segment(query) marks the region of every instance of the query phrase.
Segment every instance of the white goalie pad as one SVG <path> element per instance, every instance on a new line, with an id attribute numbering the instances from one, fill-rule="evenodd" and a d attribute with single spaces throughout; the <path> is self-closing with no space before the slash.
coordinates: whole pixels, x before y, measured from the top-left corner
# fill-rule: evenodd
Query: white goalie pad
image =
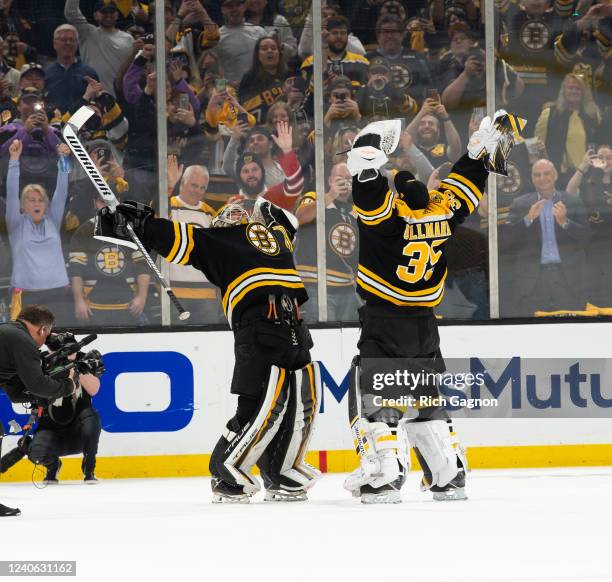
<path id="1" fill-rule="evenodd" d="M 454 433 L 450 432 L 447 422 L 443 420 L 432 420 L 421 422 L 410 421 L 401 423 L 405 431 L 411 446 L 416 447 L 425 461 L 432 475 L 430 487 L 436 485 L 442 487 L 446 486 L 458 473 L 457 458 L 459 457 L 467 472 L 467 464 L 463 450 L 456 440 Z"/>
<path id="2" fill-rule="evenodd" d="M 244 427 L 239 434 L 228 432 L 225 437 L 232 445 L 232 450 L 223 463 L 239 485 L 243 485 L 245 493 L 250 495 L 257 492 L 261 488 L 257 479 L 249 475 L 250 470 L 257 461 L 278 431 L 287 408 L 289 397 L 289 383 L 286 371 L 271 365 L 270 375 L 264 400 L 254 420 Z"/>
<path id="3" fill-rule="evenodd" d="M 292 433 L 280 469 L 280 475 L 295 482 L 297 486 L 282 485 L 287 490 L 298 489 L 309 490 L 321 476 L 320 471 L 306 462 L 305 457 L 314 432 L 314 428 L 321 402 L 321 378 L 319 362 L 312 362 L 303 368 L 294 372 L 294 382 L 292 388 L 295 392 L 295 398 L 291 400 L 296 410 L 287 412 L 294 418 Z"/>
<path id="4" fill-rule="evenodd" d="M 360 457 L 360 466 L 348 476 L 344 483 L 344 488 L 354 493 L 358 492 L 361 486 L 368 485 L 377 488 L 395 481 L 401 474 L 400 464 L 408 471 L 410 466 L 409 447 L 402 434 L 398 435 L 398 429 L 390 426 L 383 422 L 370 422 L 362 417 L 353 423 L 352 428 L 356 449 Z"/>

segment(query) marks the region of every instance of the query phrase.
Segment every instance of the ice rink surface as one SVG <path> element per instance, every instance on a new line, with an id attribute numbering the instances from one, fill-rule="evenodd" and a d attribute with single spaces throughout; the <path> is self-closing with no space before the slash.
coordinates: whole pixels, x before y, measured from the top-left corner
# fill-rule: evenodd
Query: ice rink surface
<path id="1" fill-rule="evenodd" d="M 92 581 L 173 581 L 177 575 L 203 581 L 245 580 L 250 582 L 339 581 L 493 582 L 612 581 L 612 468 L 476 471 L 470 474 L 468 502 L 434 502 L 418 490 L 419 475 L 412 471 L 403 490 L 404 503 L 390 506 L 364 506 L 342 489 L 343 475 L 325 475 L 312 491 L 308 503 L 264 503 L 261 494 L 249 505 L 212 505 L 209 479 L 107 480 L 94 487 L 68 482 L 38 490 L 31 484 L 0 483 L 0 502 L 22 508 L 22 517 L 1 519 L 0 560 L 77 560 L 77 579 Z"/>

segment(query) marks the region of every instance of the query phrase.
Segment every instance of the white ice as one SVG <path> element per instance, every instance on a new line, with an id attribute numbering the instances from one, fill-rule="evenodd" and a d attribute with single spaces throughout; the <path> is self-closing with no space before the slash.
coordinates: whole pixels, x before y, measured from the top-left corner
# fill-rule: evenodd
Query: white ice
<path id="1" fill-rule="evenodd" d="M 533 470 L 475 471 L 470 474 L 468 502 L 434 502 L 418 490 L 418 473 L 411 473 L 403 491 L 404 503 L 392 506 L 363 506 L 342 489 L 343 475 L 325 475 L 313 490 L 307 503 L 265 503 L 261 495 L 249 505 L 212 505 L 209 479 L 107 480 L 94 487 L 70 482 L 38 490 L 31 484 L 0 483 L 0 502 L 22 508 L 22 517 L 0 519 L 0 560 L 77 560 L 77 579 L 92 581 L 173 581 L 177 575 L 205 581 L 339 581 L 495 582 L 612 581 L 612 468 Z"/>

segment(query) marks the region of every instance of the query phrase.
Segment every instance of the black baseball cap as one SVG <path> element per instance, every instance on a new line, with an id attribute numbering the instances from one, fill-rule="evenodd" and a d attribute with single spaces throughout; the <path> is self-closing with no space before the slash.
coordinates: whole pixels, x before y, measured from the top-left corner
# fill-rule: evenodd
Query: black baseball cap
<path id="1" fill-rule="evenodd" d="M 389 73 L 389 67 L 387 63 L 384 59 L 375 59 L 370 62 L 369 73 L 373 74 L 380 73 Z"/>

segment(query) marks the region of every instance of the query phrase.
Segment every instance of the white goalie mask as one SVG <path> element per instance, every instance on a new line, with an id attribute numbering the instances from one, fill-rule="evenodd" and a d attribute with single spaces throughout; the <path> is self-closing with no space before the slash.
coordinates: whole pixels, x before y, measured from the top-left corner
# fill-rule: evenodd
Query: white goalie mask
<path id="1" fill-rule="evenodd" d="M 248 211 L 245 207 L 238 203 L 231 203 L 226 205 L 216 217 L 211 221 L 211 227 L 216 228 L 221 228 L 234 226 L 250 222 L 250 216 Z"/>

